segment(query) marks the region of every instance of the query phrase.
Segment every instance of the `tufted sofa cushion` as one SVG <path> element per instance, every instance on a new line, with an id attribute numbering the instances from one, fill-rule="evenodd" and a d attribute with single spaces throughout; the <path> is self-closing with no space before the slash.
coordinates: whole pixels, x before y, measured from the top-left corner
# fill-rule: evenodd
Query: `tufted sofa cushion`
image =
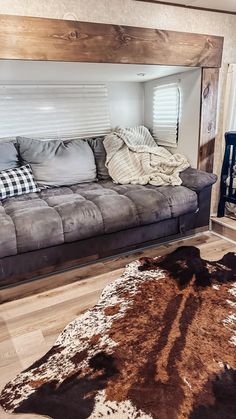
<path id="1" fill-rule="evenodd" d="M 42 190 L 41 192 L 7 199 L 0 203 L 0 257 L 21 253 L 96 236 L 123 230 L 134 227 L 150 224 L 187 213 L 196 211 L 198 207 L 197 193 L 182 186 L 168 186 L 162 187 L 134 185 L 117 185 L 109 181 L 101 181 L 89 183 L 78 184 L 68 187 L 62 187 Z"/>

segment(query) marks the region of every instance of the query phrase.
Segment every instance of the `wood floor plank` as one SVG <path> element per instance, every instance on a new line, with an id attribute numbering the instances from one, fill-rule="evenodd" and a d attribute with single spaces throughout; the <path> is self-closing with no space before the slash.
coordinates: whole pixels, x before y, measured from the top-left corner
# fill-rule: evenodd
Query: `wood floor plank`
<path id="1" fill-rule="evenodd" d="M 78 297 L 91 292 L 99 291 L 105 287 L 109 282 L 113 280 L 116 274 L 115 272 L 108 272 L 101 275 L 99 275 L 92 278 L 74 283 L 70 285 L 59 287 L 54 290 L 49 291 L 34 295 L 20 300 L 20 304 L 18 300 L 16 300 L 2 305 L 0 309 L 0 314 L 4 319 L 9 320 L 12 318 L 15 318 L 21 315 L 21 313 L 26 314 L 36 310 L 37 307 L 44 308 L 58 304 L 61 302 L 68 301 L 74 298 L 74 294 Z M 122 274 L 122 269 L 120 271 Z"/>
<path id="2" fill-rule="evenodd" d="M 5 303 L 0 306 L 0 389 L 19 372 L 29 366 L 47 352 L 51 347 L 59 334 L 69 322 L 91 307 L 97 302 L 104 287 L 121 275 L 126 265 L 131 261 L 142 256 L 148 256 L 153 257 L 170 252 L 182 245 L 195 246 L 199 248 L 203 259 L 217 260 L 230 251 L 236 252 L 236 244 L 231 243 L 211 233 L 205 233 L 195 237 L 146 249 L 87 266 L 56 275 L 67 275 L 68 281 L 74 274 L 83 279 L 54 289 L 44 291 L 31 296 Z M 0 419 L 12 419 L 16 416 L 6 414 L 0 409 Z M 34 419 L 42 417 L 35 415 L 19 415 L 18 419 Z"/>

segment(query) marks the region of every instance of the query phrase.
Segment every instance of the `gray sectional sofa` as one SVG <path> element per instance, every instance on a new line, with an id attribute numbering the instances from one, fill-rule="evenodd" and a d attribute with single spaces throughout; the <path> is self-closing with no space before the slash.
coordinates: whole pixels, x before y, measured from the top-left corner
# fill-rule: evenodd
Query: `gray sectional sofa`
<path id="1" fill-rule="evenodd" d="M 110 178 L 104 165 L 105 157 L 101 139 L 88 141 L 93 150 L 96 164 L 98 178 L 93 181 L 64 186 L 45 188 L 38 192 L 7 198 L 0 201 L 0 288 L 16 285 L 25 281 L 31 280 L 43 275 L 78 265 L 81 260 L 86 260 L 90 258 L 100 258 L 163 241 L 177 235 L 182 237 L 194 229 L 207 226 L 209 222 L 211 193 L 211 189 L 216 180 L 215 175 L 190 168 L 181 173 L 182 185 L 157 187 L 149 185 L 122 185 L 114 184 Z"/>

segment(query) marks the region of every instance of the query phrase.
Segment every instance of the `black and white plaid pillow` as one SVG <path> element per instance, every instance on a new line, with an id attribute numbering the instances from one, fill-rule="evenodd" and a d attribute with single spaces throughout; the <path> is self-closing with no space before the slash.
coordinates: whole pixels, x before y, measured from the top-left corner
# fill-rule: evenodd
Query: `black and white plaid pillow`
<path id="1" fill-rule="evenodd" d="M 39 192 L 40 190 L 37 185 L 34 179 L 31 167 L 28 163 L 27 165 L 19 167 L 14 169 L 10 169 L 0 172 L 0 200 L 10 197 L 35 192 Z"/>

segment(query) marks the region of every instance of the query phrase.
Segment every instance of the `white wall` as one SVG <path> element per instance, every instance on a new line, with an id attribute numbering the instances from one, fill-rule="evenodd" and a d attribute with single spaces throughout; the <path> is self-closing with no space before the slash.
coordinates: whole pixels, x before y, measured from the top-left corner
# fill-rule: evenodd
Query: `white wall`
<path id="1" fill-rule="evenodd" d="M 197 167 L 198 153 L 199 130 L 200 116 L 200 97 L 201 77 L 201 73 L 200 69 L 195 69 L 195 70 L 166 77 L 154 80 L 144 83 L 144 123 L 148 128 L 152 129 L 152 119 L 153 97 L 153 87 L 165 84 L 177 82 L 179 81 L 181 90 L 182 108 L 179 129 L 179 136 L 178 147 L 169 150 L 175 153 L 182 153 L 187 157 L 192 167 Z"/>
<path id="2" fill-rule="evenodd" d="M 86 81 L 86 83 L 107 82 L 145 82 L 153 79 L 191 70 L 190 68 L 186 67 L 155 65 L 131 64 L 94 63 L 76 62 L 35 61 L 11 60 L 0 60 L 0 83 L 4 82 L 17 83 L 20 81 L 29 84 L 36 80 L 39 84 L 47 83 L 54 84 L 61 83 L 65 84 L 82 83 Z"/>
<path id="3" fill-rule="evenodd" d="M 110 112 L 111 120 L 111 127 L 114 128 L 119 125 L 125 127 L 130 127 L 138 125 L 142 125 L 144 122 L 143 104 L 144 96 L 144 87 L 143 83 L 127 82 L 116 82 L 112 83 L 108 83 L 109 101 Z"/>

